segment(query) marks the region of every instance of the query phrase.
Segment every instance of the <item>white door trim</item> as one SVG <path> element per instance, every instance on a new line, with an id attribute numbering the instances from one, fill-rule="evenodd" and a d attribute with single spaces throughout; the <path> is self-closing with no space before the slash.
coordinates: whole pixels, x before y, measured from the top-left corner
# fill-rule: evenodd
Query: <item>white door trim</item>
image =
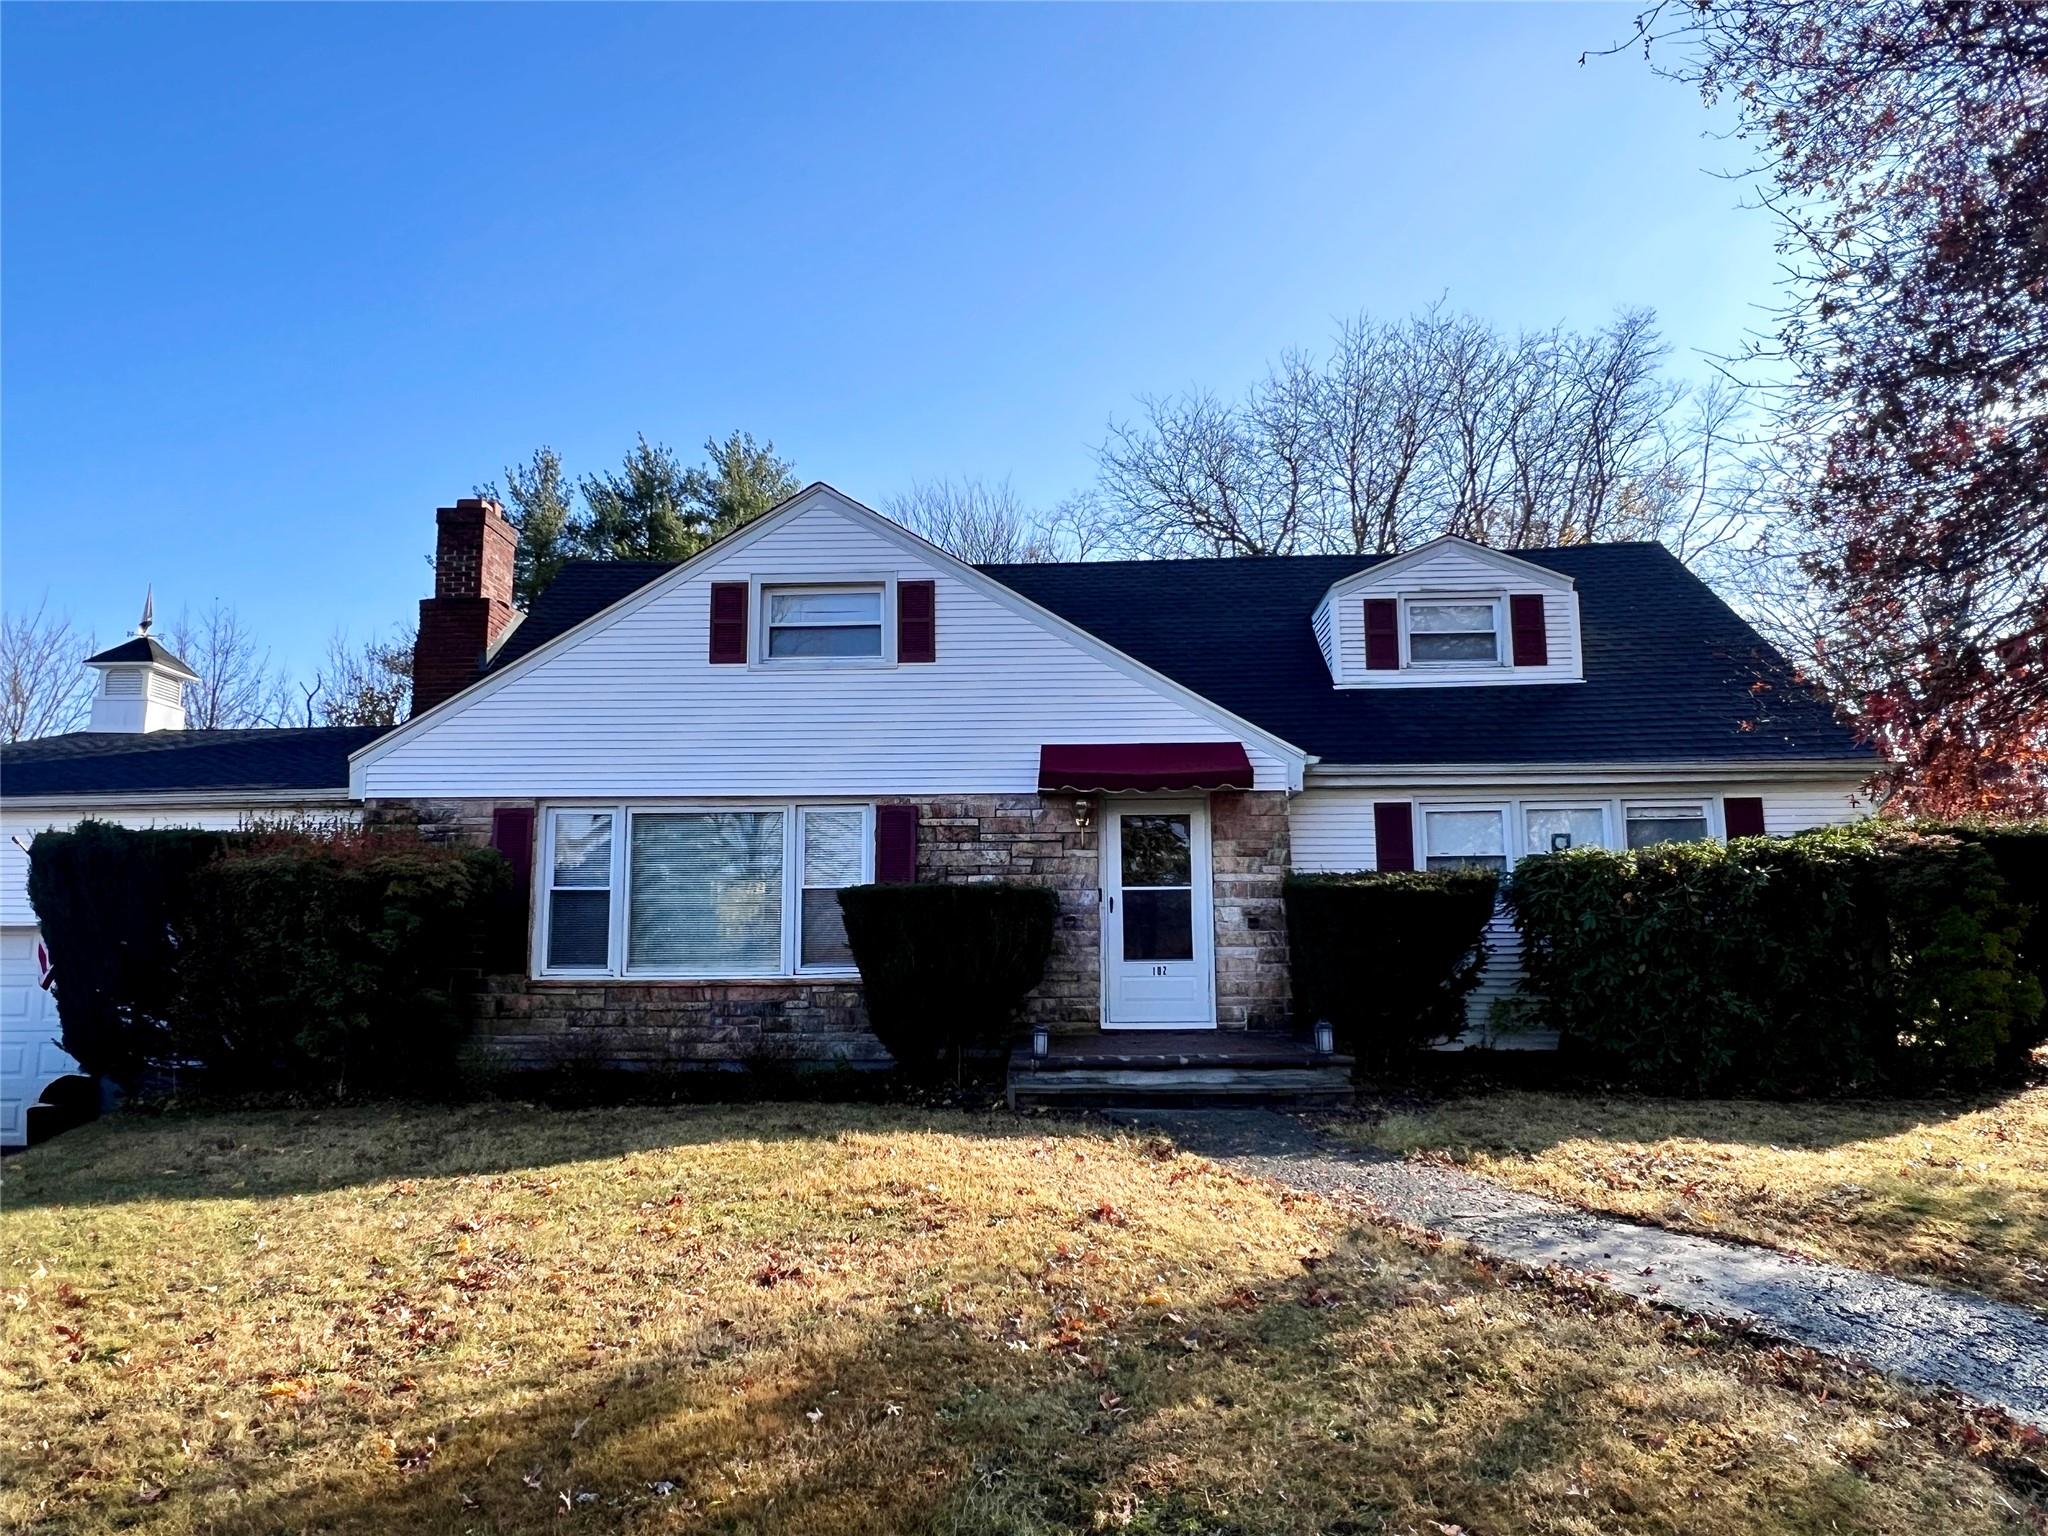
<path id="1" fill-rule="evenodd" d="M 1175 1030 L 1216 1029 L 1213 882 L 1210 828 L 1206 799 L 1103 798 L 1100 840 L 1100 935 L 1099 958 L 1101 1015 L 1104 1029 Z M 1175 964 L 1191 968 L 1199 987 L 1185 1017 L 1141 1020 L 1118 1017 L 1116 1002 L 1122 955 L 1121 819 L 1124 815 L 1187 814 L 1190 818 L 1190 895 L 1193 959 Z"/>

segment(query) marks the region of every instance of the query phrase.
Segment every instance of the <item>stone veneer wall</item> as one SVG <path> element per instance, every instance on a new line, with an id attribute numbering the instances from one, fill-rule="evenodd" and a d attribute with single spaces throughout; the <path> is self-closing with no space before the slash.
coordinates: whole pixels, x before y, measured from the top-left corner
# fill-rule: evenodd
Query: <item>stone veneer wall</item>
<path id="1" fill-rule="evenodd" d="M 866 1026 L 859 985 L 842 980 L 739 980 L 720 982 L 550 981 L 506 976 L 486 978 L 477 1000 L 476 1040 L 484 1057 L 497 1066 L 532 1068 L 571 1062 L 649 1068 L 795 1060 L 864 1063 L 888 1059 Z M 1059 894 L 1060 913 L 1045 977 L 1027 1005 L 1027 1018 L 1062 1032 L 1088 1031 L 1100 1025 L 1098 881 L 1100 797 L 1093 826 L 1076 826 L 1072 798 L 1029 795 L 940 796 L 920 801 L 918 879 L 935 881 L 1017 881 L 1048 885 Z M 1288 982 L 1281 883 L 1290 858 L 1285 795 L 1250 791 L 1211 796 L 1218 1015 L 1223 1028 L 1281 1029 L 1288 1024 Z M 368 824 L 414 824 L 429 836 L 487 844 L 495 808 L 534 804 L 533 800 L 374 801 L 364 809 Z"/>

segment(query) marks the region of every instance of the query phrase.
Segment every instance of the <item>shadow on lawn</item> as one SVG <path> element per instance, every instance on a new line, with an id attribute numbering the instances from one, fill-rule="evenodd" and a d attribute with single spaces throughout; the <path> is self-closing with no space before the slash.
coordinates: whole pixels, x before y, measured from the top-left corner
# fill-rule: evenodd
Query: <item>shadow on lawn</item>
<path id="1" fill-rule="evenodd" d="M 790 1349 L 791 1336 L 751 1341 L 710 1318 L 694 1339 L 638 1359 L 537 1362 L 412 1418 L 397 1435 L 404 1466 L 350 1462 L 344 1446 L 314 1445 L 180 1478 L 154 1513 L 223 1533 L 299 1530 L 400 1536 L 441 1531 L 658 1530 L 801 1533 L 1042 1533 L 1108 1528 L 1163 1535 L 1447 1528 L 1494 1531 L 1529 1525 L 1568 1486 L 1576 1529 L 1683 1529 L 1701 1534 L 1859 1526 L 1868 1482 L 1831 1461 L 1768 1438 L 1750 1453 L 1772 1476 L 1768 1507 L 1754 1508 L 1740 1482 L 1703 1468 L 1675 1488 L 1624 1469 L 1606 1432 L 1619 1377 L 1568 1367 L 1516 1390 L 1513 1410 L 1459 1439 L 1460 1396 L 1486 1379 L 1454 1354 L 1478 1346 L 1443 1322 L 1443 1347 L 1389 1354 L 1380 1328 L 1394 1306 L 1437 1306 L 1394 1294 L 1382 1244 L 1354 1233 L 1311 1274 L 1243 1276 L 1256 1293 L 1167 1314 L 1145 1309 L 1115 1324 L 1127 1347 L 1107 1357 L 1009 1350 L 988 1331 L 930 1311 L 876 1317 L 803 1364 L 799 1378 L 761 1386 L 749 1373 L 790 1364 L 748 1357 L 755 1342 Z M 1378 1373 L 1399 1414 L 1375 1443 L 1352 1379 Z M 1317 1300 L 1339 1286 L 1356 1305 Z"/>
<path id="2" fill-rule="evenodd" d="M 811 1102 L 564 1109 L 497 1101 L 463 1106 L 390 1104 L 311 1110 L 116 1114 L 8 1160 L 0 1175 L 0 1204 L 7 1208 L 108 1205 L 157 1200 L 260 1199 L 331 1191 L 407 1179 L 426 1180 L 512 1173 L 723 1142 L 804 1140 L 852 1132 L 942 1125 L 988 1136 L 1102 1133 L 1079 1124 L 1022 1119 L 1006 1113 Z"/>

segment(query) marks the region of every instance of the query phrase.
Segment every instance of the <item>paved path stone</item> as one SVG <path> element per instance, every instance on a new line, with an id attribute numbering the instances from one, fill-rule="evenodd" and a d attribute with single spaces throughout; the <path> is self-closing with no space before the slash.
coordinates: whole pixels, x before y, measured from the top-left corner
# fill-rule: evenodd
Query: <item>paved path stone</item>
<path id="1" fill-rule="evenodd" d="M 1170 1135 L 1184 1149 L 1295 1188 L 1367 1202 L 1396 1220 L 1466 1241 L 1493 1255 L 1532 1266 L 1561 1265 L 1656 1305 L 1737 1321 L 1778 1338 L 1853 1359 L 1922 1383 L 1952 1387 L 2037 1426 L 2048 1428 L 2048 1313 L 1782 1253 L 1598 1216 L 1455 1171 L 1335 1146 L 1298 1118 L 1263 1110 L 1135 1110 L 1108 1112 L 1114 1122 Z"/>

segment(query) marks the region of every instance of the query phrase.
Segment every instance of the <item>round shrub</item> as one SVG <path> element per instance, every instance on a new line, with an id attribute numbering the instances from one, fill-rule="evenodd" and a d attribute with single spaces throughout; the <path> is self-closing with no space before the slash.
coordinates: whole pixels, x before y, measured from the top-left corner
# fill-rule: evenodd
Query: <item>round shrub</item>
<path id="1" fill-rule="evenodd" d="M 928 1076 L 949 1060 L 957 1065 L 963 1051 L 999 1047 L 1014 1029 L 1026 998 L 1041 980 L 1050 951 L 1057 912 L 1056 894 L 1040 887 L 1005 884 L 896 883 L 848 887 L 839 893 L 848 939 L 861 974 L 870 1027 L 905 1072 Z"/>

